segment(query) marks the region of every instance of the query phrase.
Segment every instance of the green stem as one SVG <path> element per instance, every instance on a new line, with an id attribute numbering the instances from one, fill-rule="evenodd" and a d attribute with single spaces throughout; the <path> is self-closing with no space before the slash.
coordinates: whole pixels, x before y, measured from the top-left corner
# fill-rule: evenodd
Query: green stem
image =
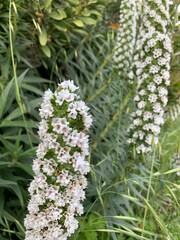
<path id="1" fill-rule="evenodd" d="M 12 6 L 13 3 L 10 1 L 12 0 L 10 0 L 9 7 L 9 38 L 10 48 L 12 64 L 14 77 L 16 90 L 16 96 L 17 100 L 22 116 L 25 126 L 25 127 L 27 134 L 29 142 L 31 147 L 33 147 L 32 144 L 32 143 L 29 133 L 26 121 L 24 114 L 23 106 L 21 101 L 21 97 L 20 95 L 18 81 L 16 71 L 16 67 L 14 57 L 13 41 L 12 36 L 12 26 L 13 28 L 11 20 L 12 12 L 11 10 Z"/>
<path id="2" fill-rule="evenodd" d="M 150 191 L 152 182 L 153 172 L 155 161 L 155 154 L 156 150 L 154 146 L 154 151 L 152 160 L 151 165 L 150 178 L 149 176 L 148 189 L 146 199 L 147 203 L 149 201 Z M 146 221 L 148 209 L 148 207 L 146 206 L 144 214 L 142 229 L 143 229 L 142 236 L 143 238 L 144 232 L 143 234 L 144 230 Z"/>

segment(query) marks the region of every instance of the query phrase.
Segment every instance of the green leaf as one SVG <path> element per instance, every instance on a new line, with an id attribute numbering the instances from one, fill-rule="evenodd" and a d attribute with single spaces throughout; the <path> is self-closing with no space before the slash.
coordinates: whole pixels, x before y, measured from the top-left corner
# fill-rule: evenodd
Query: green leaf
<path id="1" fill-rule="evenodd" d="M 88 17 L 84 17 L 80 19 L 87 25 L 96 25 L 97 21 L 92 18 Z"/>
<path id="2" fill-rule="evenodd" d="M 7 141 L 3 135 L 0 135 L 0 140 L 9 152 L 10 153 L 12 153 L 16 148 L 16 146 L 12 143 L 9 141 Z"/>
<path id="3" fill-rule="evenodd" d="M 11 121 L 21 116 L 22 115 L 20 110 L 21 109 L 17 108 L 9 114 L 3 121 L 7 121 L 11 120 Z M 38 107 L 40 104 L 42 100 L 42 98 L 37 98 L 33 100 L 28 102 L 28 106 L 29 112 L 34 109 Z M 24 106 L 24 113 L 28 112 L 28 111 Z M 37 89 L 35 89 L 36 93 L 38 91 L 39 94 L 41 91 Z"/>
<path id="4" fill-rule="evenodd" d="M 162 173 L 163 172 L 157 172 L 153 174 L 153 176 L 157 176 L 166 175 L 178 172 L 179 170 L 180 172 L 180 167 L 178 167 L 173 169 L 172 169 Z"/>
<path id="5" fill-rule="evenodd" d="M 80 20 L 76 19 L 78 20 L 74 20 L 73 23 L 79 27 L 83 27 L 84 25 L 84 23 Z"/>
<path id="6" fill-rule="evenodd" d="M 42 96 L 43 94 L 43 92 L 39 89 L 38 88 L 26 83 L 23 83 L 22 86 L 22 88 L 32 92 L 38 95 Z M 43 46 L 46 47 L 48 46 Z"/>
<path id="7" fill-rule="evenodd" d="M 41 46 L 41 49 L 45 55 L 49 58 L 51 57 L 51 52 L 50 48 L 46 45 L 47 46 Z"/>
<path id="8" fill-rule="evenodd" d="M 111 229 L 98 229 L 95 231 L 102 232 L 117 233 L 123 233 L 125 235 L 134 237 L 135 239 L 142 240 L 140 239 L 145 240 L 149 240 L 148 238 L 135 234 L 132 230 L 128 229 L 130 230 L 126 230 L 119 228 L 115 228 Z"/>
<path id="9" fill-rule="evenodd" d="M 77 0 L 66 0 L 69 2 L 75 5 L 78 5 L 79 3 L 79 1 Z"/>
<path id="10" fill-rule="evenodd" d="M 32 76 L 27 76 L 24 78 L 24 82 L 29 83 L 49 83 L 49 80 L 48 80 L 44 78 Z"/>
<path id="11" fill-rule="evenodd" d="M 96 1 L 98 0 L 89 0 L 87 5 L 93 4 L 98 2 Z"/>
<path id="12" fill-rule="evenodd" d="M 22 169 L 26 172 L 31 176 L 34 176 L 34 173 L 31 166 L 29 164 L 17 163 L 17 166 Z"/>
<path id="13" fill-rule="evenodd" d="M 27 150 L 20 153 L 19 156 L 19 160 L 25 160 L 26 158 L 35 156 L 36 148 L 31 148 Z"/>
<path id="14" fill-rule="evenodd" d="M 7 187 L 12 188 L 18 185 L 17 184 L 17 183 L 12 181 L 1 179 L 0 180 L 0 187 Z"/>
<path id="15" fill-rule="evenodd" d="M 0 218 L 2 216 L 4 205 L 4 194 L 3 196 L 4 189 L 2 188 L 0 188 Z"/>
<path id="16" fill-rule="evenodd" d="M 11 215 L 6 211 L 4 210 L 3 214 L 6 219 L 10 221 L 15 222 L 17 226 L 21 229 L 22 232 L 24 232 L 24 228 L 23 227 L 17 219 Z"/>
<path id="17" fill-rule="evenodd" d="M 26 127 L 24 121 L 19 120 L 17 121 L 5 121 L 0 124 L 0 127 Z M 30 121 L 26 121 L 27 127 L 30 128 L 37 128 L 37 124 L 34 122 Z"/>
<path id="18" fill-rule="evenodd" d="M 2 116 L 3 112 L 6 105 L 6 103 L 8 99 L 9 92 L 11 91 L 13 84 L 13 78 L 8 84 L 2 93 L 2 95 L 0 97 L 0 119 Z"/>
<path id="19" fill-rule="evenodd" d="M 169 232 L 167 227 L 166 227 L 164 223 L 157 213 L 145 198 L 144 201 L 149 209 L 153 215 L 156 221 L 159 225 L 163 232 L 168 236 L 169 236 Z"/>
<path id="20" fill-rule="evenodd" d="M 2 168 L 6 168 L 5 167 L 7 168 L 10 164 L 9 162 L 0 161 L 0 169 Z"/>
<path id="21" fill-rule="evenodd" d="M 85 36 L 89 33 L 88 32 L 81 29 L 74 29 L 73 31 Z"/>
<path id="22" fill-rule="evenodd" d="M 42 46 L 45 46 L 47 42 L 47 32 L 45 28 L 42 28 L 42 30 L 40 34 L 39 35 L 39 41 Z"/>
<path id="23" fill-rule="evenodd" d="M 123 220 L 136 221 L 140 221 L 138 219 L 133 217 L 127 216 L 112 216 L 112 218 L 114 218 Z"/>
<path id="24" fill-rule="evenodd" d="M 52 2 L 52 0 L 45 0 L 44 4 L 44 8 L 45 10 L 49 8 Z"/>
<path id="25" fill-rule="evenodd" d="M 87 13 L 83 13 L 83 16 L 89 17 L 91 14 L 94 15 L 98 16 L 102 16 L 101 13 L 96 10 L 91 10 L 87 11 Z"/>
<path id="26" fill-rule="evenodd" d="M 5 176 L 5 177 L 10 180 L 8 180 L 0 179 L 0 185 L 2 182 L 2 186 L 12 189 L 12 191 L 16 194 L 19 199 L 20 203 L 23 208 L 24 205 L 24 200 L 22 195 L 21 186 L 22 185 L 18 185 L 18 181 L 20 180 L 24 180 L 24 178 L 17 176 L 13 175 L 10 171 L 6 173 Z"/>
<path id="27" fill-rule="evenodd" d="M 67 15 L 65 11 L 62 9 L 61 8 L 57 9 L 57 10 L 59 14 L 62 18 L 63 19 L 67 17 Z"/>
<path id="28" fill-rule="evenodd" d="M 57 10 L 52 12 L 50 15 L 50 17 L 56 20 L 61 20 L 67 17 L 66 12 L 62 9 L 57 9 Z"/>

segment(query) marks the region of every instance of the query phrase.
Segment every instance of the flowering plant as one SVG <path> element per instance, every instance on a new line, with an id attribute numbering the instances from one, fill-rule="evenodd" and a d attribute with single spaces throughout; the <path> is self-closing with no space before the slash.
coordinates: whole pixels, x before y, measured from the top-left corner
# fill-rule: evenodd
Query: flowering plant
<path id="1" fill-rule="evenodd" d="M 134 99 L 136 101 L 137 109 L 132 115 L 133 117 L 133 122 L 130 127 L 132 134 L 132 138 L 128 141 L 137 145 L 137 153 L 143 152 L 143 153 L 151 151 L 151 147 L 153 140 L 156 145 L 158 141 L 158 136 L 160 132 L 160 127 L 164 122 L 164 108 L 166 105 L 168 100 L 167 97 L 168 92 L 166 86 L 168 86 L 170 82 L 169 66 L 171 55 L 171 43 L 169 38 L 167 35 L 157 32 L 152 33 L 154 34 L 149 34 L 149 36 L 146 36 L 141 53 L 142 61 L 136 62 L 137 70 L 136 72 L 138 81 L 138 90 L 136 95 Z"/>
<path id="2" fill-rule="evenodd" d="M 68 80 L 59 84 L 57 89 L 54 93 L 50 90 L 47 90 L 44 95 L 40 111 L 41 120 L 38 133 L 41 141 L 37 149 L 37 157 L 33 163 L 33 169 L 35 173 L 34 180 L 30 183 L 29 192 L 31 197 L 28 206 L 29 212 L 24 221 L 26 232 L 25 240 L 35 240 L 48 239 L 55 240 L 59 239 L 63 240 L 72 235 L 78 226 L 78 222 L 75 217 L 83 214 L 83 207 L 81 202 L 85 199 L 85 194 L 84 190 L 88 184 L 85 176 L 90 170 L 89 162 L 84 159 L 89 155 L 88 137 L 87 132 L 92 123 L 92 119 L 88 112 L 89 109 L 83 101 L 79 100 L 79 96 L 76 92 L 77 88 L 72 81 Z"/>
<path id="3" fill-rule="evenodd" d="M 123 71 L 123 73 L 128 74 L 128 76 L 131 80 L 133 78 L 132 63 L 135 42 L 136 32 L 136 1 L 134 0 L 122 0 L 120 6 L 119 25 L 119 29 L 117 39 L 117 43 L 115 47 L 114 60 L 119 70 L 119 74 L 121 75 Z"/>
<path id="4" fill-rule="evenodd" d="M 136 67 L 137 85 L 137 89 L 135 98 L 137 109 L 132 115 L 133 121 L 129 129 L 131 133 L 132 137 L 129 142 L 136 145 L 136 149 L 137 153 L 146 153 L 152 151 L 152 144 L 158 144 L 158 137 L 161 127 L 164 122 L 164 109 L 168 100 L 167 96 L 168 94 L 167 87 L 170 83 L 170 72 L 169 74 L 172 48 L 171 47 L 171 41 L 167 32 L 167 28 L 169 17 L 167 1 L 164 3 L 160 0 L 149 0 L 144 3 L 143 7 L 144 13 L 143 11 L 142 24 L 140 30 L 141 39 L 139 37 L 136 45 L 137 49 L 137 53 L 134 57 L 135 67 Z"/>

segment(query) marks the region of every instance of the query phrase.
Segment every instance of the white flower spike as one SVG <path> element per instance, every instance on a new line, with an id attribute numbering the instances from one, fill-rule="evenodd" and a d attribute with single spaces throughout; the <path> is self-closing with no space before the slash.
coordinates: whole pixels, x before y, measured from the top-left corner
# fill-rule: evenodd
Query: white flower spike
<path id="1" fill-rule="evenodd" d="M 49 90 L 45 92 L 40 110 L 40 115 L 42 119 L 39 125 L 39 129 L 38 133 L 41 141 L 37 149 L 37 157 L 33 163 L 33 169 L 35 174 L 34 179 L 29 186 L 30 200 L 28 206 L 28 213 L 24 221 L 24 224 L 26 229 L 25 240 L 56 240 L 58 239 L 65 240 L 73 234 L 78 227 L 78 222 L 76 217 L 81 215 L 83 211 L 82 201 L 86 198 L 84 190 L 87 186 L 87 182 L 85 175 L 90 171 L 90 167 L 86 158 L 89 153 L 89 148 L 87 131 L 92 123 L 92 119 L 88 112 L 89 109 L 83 101 L 79 100 L 79 96 L 76 92 L 77 88 L 72 81 L 68 80 L 59 84 L 57 89 L 54 93 Z"/>
<path id="2" fill-rule="evenodd" d="M 129 130 L 132 137 L 127 141 L 136 146 L 136 150 L 138 154 L 152 152 L 152 145 L 158 143 L 158 137 L 161 127 L 164 122 L 164 113 L 168 98 L 168 94 L 167 87 L 170 83 L 170 74 L 169 74 L 172 49 L 171 46 L 171 41 L 167 31 L 169 22 L 169 7 L 168 0 L 147 0 L 143 2 L 143 8 L 142 18 L 139 36 L 136 45 L 136 54 L 134 58 L 136 71 L 137 82 L 137 89 L 135 98 L 137 109 L 132 115 L 132 123 Z"/>

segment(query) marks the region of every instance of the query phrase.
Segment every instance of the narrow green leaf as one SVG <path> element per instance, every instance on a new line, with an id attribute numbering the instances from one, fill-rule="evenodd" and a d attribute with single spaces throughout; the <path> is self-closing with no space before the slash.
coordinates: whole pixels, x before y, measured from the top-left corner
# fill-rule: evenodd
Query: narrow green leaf
<path id="1" fill-rule="evenodd" d="M 137 201 L 138 199 L 128 195 L 122 194 L 120 195 L 127 199 L 133 201 Z"/>
<path id="2" fill-rule="evenodd" d="M 7 227 L 6 226 L 2 218 L 1 217 L 0 215 L 0 223 L 3 227 Z M 2 240 L 4 240 L 3 237 Z M 4 239 L 7 240 L 9 239 Z"/>
<path id="3" fill-rule="evenodd" d="M 31 101 L 28 102 L 28 107 L 30 108 L 26 109 L 24 106 L 24 113 L 28 112 L 28 109 L 32 110 L 38 107 L 40 104 L 42 100 L 42 98 L 39 98 L 35 99 Z M 12 120 L 11 121 L 21 116 L 21 112 L 19 108 L 16 109 L 9 114 L 4 120 L 4 121 L 8 121 Z M 41 91 L 37 89 L 35 90 L 37 90 L 36 93 L 37 91 L 40 93 Z"/>
<path id="4" fill-rule="evenodd" d="M 26 127 L 24 121 L 18 120 L 20 121 L 5 121 L 0 124 L 0 127 Z M 30 128 L 37 128 L 37 124 L 34 122 L 30 121 L 26 121 L 27 127 Z"/>
<path id="5" fill-rule="evenodd" d="M 162 220 L 160 218 L 156 212 L 145 198 L 144 201 L 149 209 L 153 215 L 156 221 L 159 225 L 163 232 L 168 236 L 169 236 L 169 233 L 167 228 L 164 224 Z"/>
<path id="6" fill-rule="evenodd" d="M 30 157 L 33 158 L 31 157 L 35 156 L 36 148 L 31 148 L 27 150 L 20 153 L 19 156 L 19 160 L 23 160 Z"/>
<path id="7" fill-rule="evenodd" d="M 44 78 L 32 76 L 27 76 L 24 78 L 24 82 L 28 83 L 32 83 L 30 84 L 35 83 L 49 83 L 49 80 Z"/>
<path id="8" fill-rule="evenodd" d="M 78 5 L 79 4 L 79 0 L 66 0 L 69 2 L 75 5 Z"/>
<path id="9" fill-rule="evenodd" d="M 3 192 L 4 194 L 4 189 L 2 188 L 0 188 L 0 217 L 1 217 L 3 212 L 4 206 L 4 197 Z"/>
<path id="10" fill-rule="evenodd" d="M 180 167 L 176 168 L 170 170 L 163 173 L 159 172 L 154 173 L 153 176 L 157 176 L 166 175 L 178 172 L 179 170 L 180 172 Z"/>
<path id="11" fill-rule="evenodd" d="M 136 234 L 132 231 L 128 231 L 118 228 L 115 228 L 111 229 L 98 229 L 95 231 L 102 232 L 117 233 L 122 233 L 128 236 L 129 236 L 135 237 L 135 239 L 142 240 L 140 239 L 145 240 L 149 240 L 148 238 L 140 236 Z"/>
<path id="12" fill-rule="evenodd" d="M 161 174 L 165 175 L 178 172 L 179 170 L 180 172 L 180 167 L 176 167 L 178 168 L 175 168 L 171 170 L 167 171 Z"/>
<path id="13" fill-rule="evenodd" d="M 22 83 L 22 87 L 21 85 L 22 88 L 34 93 L 40 96 L 44 95 L 43 94 L 43 93 L 40 89 L 36 89 L 38 88 L 26 83 Z M 46 47 L 48 46 L 43 46 Z"/>
<path id="14" fill-rule="evenodd" d="M 15 147 L 15 145 L 9 141 L 5 139 L 6 138 L 2 135 L 0 135 L 0 140 L 9 152 L 9 153 L 13 153 L 11 152 L 14 151 Z"/>
<path id="15" fill-rule="evenodd" d="M 1 118 L 4 111 L 5 105 L 6 107 L 6 101 L 7 103 L 9 93 L 12 88 L 13 84 L 13 80 L 14 82 L 13 78 L 8 84 L 4 90 L 3 91 L 1 96 L 0 97 L 0 118 Z"/>
<path id="16" fill-rule="evenodd" d="M 133 227 L 132 229 L 136 231 L 144 234 L 149 235 L 156 237 L 156 239 L 162 239 L 163 236 L 159 234 L 157 234 L 153 232 L 148 231 L 137 227 Z"/>
<path id="17" fill-rule="evenodd" d="M 140 221 L 138 219 L 133 217 L 127 216 L 112 216 L 112 218 L 120 219 L 124 220 L 135 221 Z"/>
<path id="18" fill-rule="evenodd" d="M 8 162 L 0 161 L 0 169 L 7 167 L 6 168 L 11 164 Z"/>
<path id="19" fill-rule="evenodd" d="M 88 32 L 81 29 L 74 29 L 73 31 L 85 36 L 87 36 Z"/>
<path id="20" fill-rule="evenodd" d="M 34 173 L 31 166 L 27 164 L 19 163 L 18 161 L 17 166 L 22 169 L 26 172 L 31 176 L 34 176 Z"/>
<path id="21" fill-rule="evenodd" d="M 180 205 L 176 196 L 170 187 L 166 184 L 165 185 L 169 191 L 171 195 L 175 201 L 178 207 L 180 206 Z"/>
<path id="22" fill-rule="evenodd" d="M 12 188 L 16 186 L 18 185 L 16 184 L 18 183 L 14 182 L 8 180 L 0 179 L 0 187 L 7 187 Z"/>
<path id="23" fill-rule="evenodd" d="M 18 220 L 11 215 L 6 211 L 4 210 L 3 214 L 6 219 L 15 223 L 16 223 L 17 227 L 18 225 L 22 231 L 23 232 L 24 232 L 24 228 L 23 227 Z M 14 231 L 13 232 L 14 234 Z"/>

